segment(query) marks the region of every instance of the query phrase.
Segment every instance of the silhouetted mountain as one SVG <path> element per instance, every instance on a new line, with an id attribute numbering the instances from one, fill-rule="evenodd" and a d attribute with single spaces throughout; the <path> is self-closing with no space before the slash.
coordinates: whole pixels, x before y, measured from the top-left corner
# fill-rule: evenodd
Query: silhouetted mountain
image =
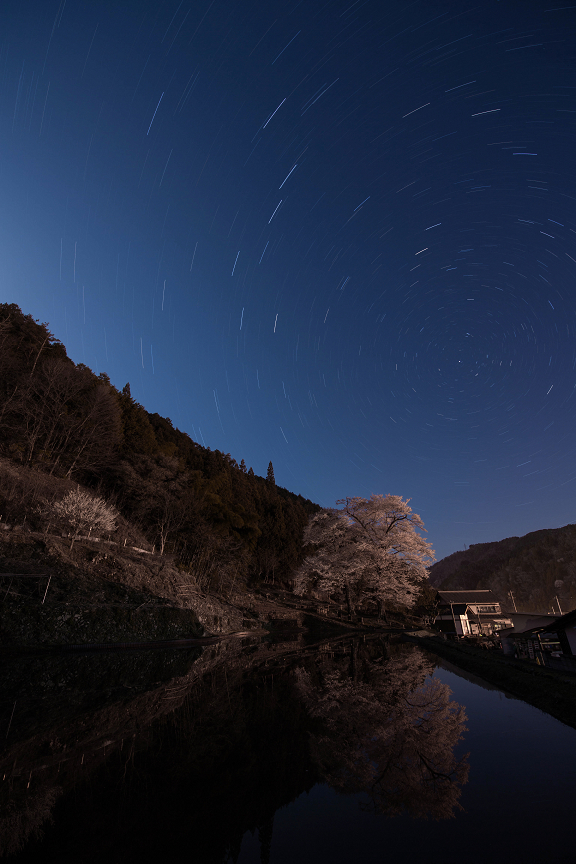
<path id="1" fill-rule="evenodd" d="M 536 531 L 521 537 L 511 537 L 496 542 L 471 545 L 467 550 L 457 552 L 435 563 L 430 569 L 430 582 L 434 587 L 449 590 L 488 588 L 494 592 L 505 610 L 513 611 L 511 591 L 518 611 L 558 611 L 556 596 L 560 602 L 562 612 L 568 611 L 576 606 L 576 525 L 570 524 L 561 528 Z"/>

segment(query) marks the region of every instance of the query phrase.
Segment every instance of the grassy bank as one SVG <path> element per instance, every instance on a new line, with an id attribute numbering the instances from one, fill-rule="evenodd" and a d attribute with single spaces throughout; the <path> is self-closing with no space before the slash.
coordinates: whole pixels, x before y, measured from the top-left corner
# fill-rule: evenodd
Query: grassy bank
<path id="1" fill-rule="evenodd" d="M 476 675 L 493 685 L 553 716 L 562 722 L 576 729 L 576 676 L 545 668 L 528 662 L 505 657 L 497 651 L 491 651 L 464 644 L 443 640 L 438 637 L 416 636 L 403 637 L 450 661 L 460 668 Z"/>

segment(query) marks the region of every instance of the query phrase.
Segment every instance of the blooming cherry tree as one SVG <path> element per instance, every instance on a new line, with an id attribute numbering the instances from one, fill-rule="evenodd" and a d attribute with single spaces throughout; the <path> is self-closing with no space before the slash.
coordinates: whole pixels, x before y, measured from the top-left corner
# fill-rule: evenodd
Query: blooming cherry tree
<path id="1" fill-rule="evenodd" d="M 434 560 L 434 550 L 419 532 L 425 530 L 421 519 L 399 495 L 373 495 L 367 499 L 359 497 L 348 498 L 335 502 L 341 507 L 327 509 L 312 517 L 305 531 L 304 542 L 313 545 L 317 551 L 307 557 L 296 575 L 294 591 L 301 596 L 310 591 L 320 591 L 333 595 L 345 595 L 349 613 L 353 613 L 353 599 L 369 598 L 376 601 L 380 613 L 387 602 L 408 607 L 413 606 L 423 582 L 427 577 L 427 565 Z"/>

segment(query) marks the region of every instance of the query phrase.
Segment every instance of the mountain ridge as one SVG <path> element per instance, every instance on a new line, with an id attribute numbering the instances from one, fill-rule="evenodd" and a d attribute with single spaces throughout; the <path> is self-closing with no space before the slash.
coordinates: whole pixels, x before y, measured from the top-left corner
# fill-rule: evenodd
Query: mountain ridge
<path id="1" fill-rule="evenodd" d="M 566 612 L 576 607 L 576 525 L 571 523 L 559 528 L 538 530 L 519 537 L 515 536 L 488 543 L 473 544 L 468 549 L 455 552 L 431 566 L 429 576 L 430 585 L 436 589 L 457 590 L 488 588 L 492 590 L 506 611 L 544 612 L 552 610 Z"/>

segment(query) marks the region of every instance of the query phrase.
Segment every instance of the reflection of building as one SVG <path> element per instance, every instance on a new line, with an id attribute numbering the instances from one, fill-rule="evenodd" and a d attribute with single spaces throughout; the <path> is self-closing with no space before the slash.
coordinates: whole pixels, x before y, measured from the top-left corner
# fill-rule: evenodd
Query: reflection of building
<path id="1" fill-rule="evenodd" d="M 576 610 L 572 610 L 560 618 L 553 624 L 549 624 L 545 629 L 548 634 L 555 630 L 557 634 L 563 653 L 569 655 L 576 655 Z"/>
<path id="2" fill-rule="evenodd" d="M 512 623 L 506 613 L 502 613 L 499 601 L 490 589 L 474 590 L 438 591 L 437 596 L 437 613 L 435 623 L 435 627 L 443 632 L 455 634 L 459 636 L 480 635 L 490 635 L 504 628 L 511 627 Z"/>
<path id="3" fill-rule="evenodd" d="M 534 660 L 539 664 L 572 671 L 576 671 L 576 609 L 551 621 L 541 619 L 534 627 L 535 622 L 528 622 L 533 626 L 520 632 L 512 631 L 506 634 L 513 650 L 519 658 Z"/>

